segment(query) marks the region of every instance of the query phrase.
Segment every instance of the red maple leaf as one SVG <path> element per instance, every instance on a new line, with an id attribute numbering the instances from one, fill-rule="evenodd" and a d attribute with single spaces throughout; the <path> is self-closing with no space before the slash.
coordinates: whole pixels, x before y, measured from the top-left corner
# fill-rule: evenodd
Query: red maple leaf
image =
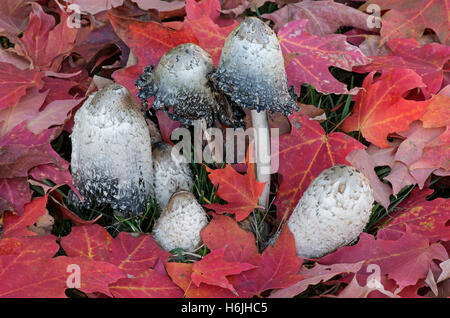
<path id="1" fill-rule="evenodd" d="M 60 177 L 72 186 L 68 172 L 69 163 L 60 157 L 52 148 L 50 144 L 51 139 L 54 129 L 46 130 L 36 136 L 25 128 L 25 121 L 0 139 L 0 147 L 1 151 L 0 158 L 1 163 L 0 166 L 0 191 L 4 193 L 9 206 L 14 208 L 16 213 L 21 215 L 23 210 L 23 204 L 29 202 L 22 199 L 20 194 L 27 195 L 29 193 L 27 179 L 30 170 L 36 167 L 44 165 L 51 164 L 60 170 L 52 170 L 52 176 L 56 172 L 56 177 Z M 41 171 L 40 178 L 51 178 Z"/>
<path id="2" fill-rule="evenodd" d="M 279 219 L 288 217 L 294 209 L 302 195 L 314 178 L 318 176 L 323 170 L 331 167 L 337 164 L 347 164 L 346 157 L 351 151 L 365 148 L 361 143 L 344 133 L 336 132 L 326 135 L 324 129 L 317 122 L 306 117 L 294 114 L 289 117 L 292 126 L 292 130 L 290 134 L 280 136 L 279 152 L 273 155 L 279 157 L 279 168 L 278 172 L 282 177 L 280 187 L 276 198 L 274 202 L 277 207 L 277 215 Z"/>
<path id="3" fill-rule="evenodd" d="M 92 261 L 86 258 L 80 257 L 75 258 L 62 256 L 53 258 L 59 247 L 54 236 L 49 235 L 41 237 L 3 238 L 0 242 L 0 297 L 66 297 L 65 291 L 68 287 L 67 282 L 69 275 L 68 271 L 69 265 L 77 265 L 80 270 L 81 277 L 80 281 L 81 285 L 80 290 L 87 292 L 100 292 L 109 295 L 108 285 L 125 276 L 115 265 L 103 262 Z"/>
<path id="4" fill-rule="evenodd" d="M 78 105 L 79 105 L 82 99 L 75 99 L 55 100 L 46 105 L 44 103 L 48 97 L 49 90 L 41 93 L 35 88 L 28 90 L 28 93 L 22 97 L 17 105 L 0 110 L 0 116 L 3 120 L 3 124 L 0 130 L 0 138 L 24 121 L 27 121 L 26 127 L 33 133 L 38 134 L 52 126 L 58 126 L 64 124 L 69 112 Z"/>
<path id="5" fill-rule="evenodd" d="M 35 87 L 39 89 L 43 87 L 44 83 L 42 80 L 44 74 L 36 70 L 21 70 L 11 64 L 0 62 L 0 110 L 9 107 L 15 106 L 19 101 L 21 97 L 25 95 L 28 88 Z"/>
<path id="6" fill-rule="evenodd" d="M 16 36 L 25 30 L 29 20 L 28 18 L 32 8 L 30 4 L 33 1 L 25 0 L 4 0 L 0 2 L 0 33 L 4 33 L 9 34 Z"/>
<path id="7" fill-rule="evenodd" d="M 408 100 L 402 97 L 412 89 L 425 86 L 420 76 L 412 70 L 408 69 L 395 69 L 395 70 L 383 72 L 380 78 L 374 80 L 374 72 L 371 73 L 364 79 L 363 88 L 356 98 L 352 116 L 348 117 L 343 123 L 341 127 L 345 132 L 356 131 L 360 131 L 363 136 L 370 142 L 380 147 L 385 148 L 390 147 L 386 139 L 389 133 L 403 131 L 407 130 L 410 123 L 422 117 L 430 101 L 420 101 Z"/>
<path id="8" fill-rule="evenodd" d="M 210 173 L 208 177 L 215 186 L 218 187 L 217 195 L 229 203 L 225 205 L 217 204 L 209 204 L 204 207 L 215 210 L 218 213 L 232 213 L 236 215 L 236 220 L 241 221 L 247 217 L 254 209 L 258 207 L 258 199 L 264 188 L 264 183 L 258 182 L 256 179 L 254 163 L 248 163 L 247 173 L 243 175 L 237 172 L 232 166 L 227 164 L 225 168 L 213 170 L 207 167 L 207 171 Z"/>
<path id="9" fill-rule="evenodd" d="M 342 26 L 351 26 L 357 29 L 371 31 L 367 23 L 369 15 L 361 11 L 341 3 L 326 1 L 300 1 L 302 2 L 289 3 L 272 13 L 262 15 L 263 18 L 267 18 L 271 20 L 275 23 L 274 30 L 277 31 L 282 27 L 289 22 L 298 20 L 307 19 L 306 30 L 309 34 L 321 36 L 334 33 Z"/>
<path id="10" fill-rule="evenodd" d="M 29 186 L 27 176 L 22 178 L 15 178 L 11 179 L 5 178 L 0 178 L 0 214 L 5 211 L 13 211 L 20 215 L 23 213 L 24 207 L 25 204 L 31 201 L 32 194 Z"/>
<path id="11" fill-rule="evenodd" d="M 211 251 L 220 250 L 221 258 L 223 249 L 223 261 L 240 264 L 245 263 L 253 265 L 255 268 L 227 277 L 228 282 L 232 285 L 237 294 L 232 293 L 230 289 L 208 284 L 200 284 L 196 286 L 191 277 L 195 264 L 173 263 L 166 263 L 165 267 L 174 282 L 184 290 L 186 297 L 237 297 L 252 297 L 256 295 L 261 295 L 264 291 L 276 288 L 284 288 L 296 283 L 303 277 L 297 274 L 303 261 L 296 256 L 294 237 L 285 227 L 279 236 L 274 246 L 269 246 L 263 253 L 259 255 L 253 234 L 244 230 L 231 218 L 227 216 L 216 215 L 207 227 L 203 229 L 201 233 L 203 241 Z"/>
<path id="12" fill-rule="evenodd" d="M 450 58 L 450 46 L 442 45 L 438 43 L 429 43 L 422 46 L 416 39 L 393 39 L 387 42 L 387 46 L 393 51 L 390 54 L 381 56 L 375 56 L 371 57 L 372 61 L 369 65 L 355 67 L 354 71 L 364 73 L 374 71 L 382 71 L 393 70 L 401 68 L 414 70 L 417 74 L 421 76 L 426 87 L 423 87 L 422 90 L 426 98 L 430 98 L 431 94 L 436 94 L 440 89 L 442 84 L 445 64 Z"/>
<path id="13" fill-rule="evenodd" d="M 242 230 L 234 220 L 226 216 L 216 215 L 207 227 L 201 231 L 202 239 L 209 249 L 213 250 L 227 247 L 226 251 L 224 255 L 224 260 L 236 262 L 245 262 L 258 266 L 256 268 L 231 277 L 230 280 L 240 297 L 251 297 L 255 295 L 260 295 L 263 291 L 276 288 L 282 288 L 290 286 L 300 280 L 303 277 L 297 273 L 303 261 L 296 256 L 295 244 L 293 236 L 285 226 L 273 246 L 269 246 L 262 254 L 259 254 L 252 233 Z"/>
<path id="14" fill-rule="evenodd" d="M 295 90 L 298 91 L 301 84 L 308 83 L 315 87 L 317 90 L 326 94 L 332 93 L 341 94 L 356 94 L 358 90 L 355 88 L 348 91 L 346 85 L 336 80 L 329 71 L 329 66 L 335 66 L 350 72 L 354 66 L 365 65 L 370 61 L 358 48 L 347 43 L 344 35 L 333 34 L 320 37 L 311 35 L 306 32 L 306 28 L 307 20 L 300 20 L 291 22 L 284 26 L 278 33 L 281 48 L 285 56 L 288 81 L 288 86 L 293 85 Z"/>
<path id="15" fill-rule="evenodd" d="M 398 240 L 389 240 L 379 239 L 375 240 L 373 236 L 366 233 L 361 233 L 359 241 L 356 245 L 341 247 L 335 252 L 320 259 L 320 264 L 356 263 L 364 260 L 364 265 L 357 274 L 365 278 L 373 272 L 366 269 L 369 264 L 379 265 L 380 275 L 387 275 L 388 278 L 394 279 L 401 289 L 407 286 L 414 285 L 421 279 L 425 279 L 432 263 L 434 259 L 443 260 L 448 259 L 448 255 L 444 247 L 438 243 L 430 243 L 428 239 L 422 235 L 413 233 L 407 230 Z"/>
<path id="16" fill-rule="evenodd" d="M 74 257 L 79 256 L 86 257 L 93 260 L 108 262 L 114 264 L 125 273 L 136 276 L 155 265 L 157 261 L 166 259 L 170 254 L 160 249 L 150 234 L 144 234 L 137 237 L 134 237 L 128 233 L 120 233 L 115 239 L 100 225 L 89 225 L 73 227 L 70 234 L 61 238 L 61 245 L 66 252 L 68 256 Z"/>
<path id="17" fill-rule="evenodd" d="M 232 298 L 237 296 L 233 292 L 228 289 L 213 285 L 206 284 L 202 284 L 198 287 L 193 283 L 191 277 L 193 269 L 193 263 L 183 263 L 167 262 L 165 264 L 165 268 L 169 275 L 172 281 L 184 291 L 184 296 L 187 298 Z"/>
<path id="18" fill-rule="evenodd" d="M 415 188 L 408 197 L 397 206 L 394 212 L 390 214 L 387 218 L 381 221 L 382 226 L 378 232 L 377 237 L 383 239 L 398 239 L 406 230 L 407 225 L 412 232 L 422 234 L 432 242 L 442 241 L 446 241 L 450 240 L 450 226 L 447 224 L 450 219 L 450 207 L 447 201 L 442 198 L 437 198 L 431 201 L 425 199 L 434 192 L 430 189 L 422 190 Z"/>
<path id="19" fill-rule="evenodd" d="M 181 298 L 183 295 L 183 291 L 166 275 L 159 274 L 157 271 L 150 269 L 140 276 L 136 278 L 124 278 L 120 279 L 115 283 L 110 285 L 109 288 L 113 296 L 117 298 Z"/>
<path id="20" fill-rule="evenodd" d="M 416 170 L 427 169 L 432 170 L 429 173 L 434 170 L 440 168 L 444 169 L 447 173 L 450 172 L 450 126 L 447 126 L 446 131 L 439 136 L 428 144 L 423 150 L 423 155 L 421 159 L 413 163 L 410 167 L 412 171 Z"/>
<path id="21" fill-rule="evenodd" d="M 13 215 L 11 212 L 4 214 L 3 221 L 4 231 L 1 237 L 4 238 L 9 237 L 32 236 L 36 235 L 35 233 L 28 230 L 28 227 L 33 226 L 38 218 L 46 213 L 46 207 L 48 196 L 47 195 L 35 199 L 31 202 L 25 205 L 24 212 L 22 216 Z"/>
<path id="22" fill-rule="evenodd" d="M 421 119 L 423 123 L 423 127 L 428 128 L 433 128 L 449 126 L 450 124 L 450 107 L 447 106 L 450 105 L 450 96 L 447 96 L 441 93 L 433 97 L 431 102 L 428 106 L 424 114 Z"/>
<path id="23" fill-rule="evenodd" d="M 306 290 L 310 285 L 315 285 L 321 282 L 325 282 L 329 280 L 338 275 L 354 273 L 358 272 L 363 264 L 364 261 L 360 261 L 362 262 L 347 264 L 337 264 L 327 265 L 317 264 L 312 268 L 302 268 L 298 273 L 304 277 L 304 279 L 295 284 L 285 288 L 277 290 L 270 294 L 270 298 L 292 298 Z"/>
<path id="24" fill-rule="evenodd" d="M 231 262 L 223 260 L 226 247 L 214 250 L 213 250 L 199 261 L 193 264 L 191 278 L 197 287 L 202 283 L 214 285 L 231 290 L 234 294 L 236 292 L 232 284 L 228 281 L 227 276 L 239 274 L 254 268 L 256 267 L 252 264 L 239 262 Z"/>
<path id="25" fill-rule="evenodd" d="M 449 29 L 450 31 L 450 19 L 448 13 L 449 4 L 447 0 L 423 0 L 397 1 L 387 0 L 372 0 L 365 4 L 367 5 L 374 3 L 380 6 L 382 10 L 391 9 L 382 16 L 381 41 L 380 45 L 389 39 L 394 38 L 408 38 L 412 37 L 419 40 L 426 28 L 432 29 L 437 35 L 442 43 L 446 45 L 450 45 Z"/>
<path id="26" fill-rule="evenodd" d="M 55 72 L 59 71 L 63 58 L 70 54 L 74 46 L 78 31 L 78 28 L 70 27 L 67 22 L 70 17 L 70 15 L 60 7 L 58 10 L 60 20 L 59 24 L 55 25 L 55 18 L 51 15 L 45 13 L 40 5 L 33 5 L 33 9 L 30 15 L 30 21 L 28 26 L 24 33 L 22 38 L 16 40 L 17 52 L 27 58 L 30 62 L 32 67 Z"/>

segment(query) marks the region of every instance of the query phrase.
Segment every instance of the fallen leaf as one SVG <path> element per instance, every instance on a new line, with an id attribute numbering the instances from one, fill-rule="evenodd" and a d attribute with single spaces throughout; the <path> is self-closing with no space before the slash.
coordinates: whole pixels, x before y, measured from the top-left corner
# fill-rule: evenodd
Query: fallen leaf
<path id="1" fill-rule="evenodd" d="M 16 36 L 25 30 L 27 25 L 29 21 L 28 17 L 32 9 L 30 3 L 37 0 L 3 0 L 0 4 L 0 33 L 8 35 L 9 34 Z"/>
<path id="2" fill-rule="evenodd" d="M 9 211 L 17 213 L 18 215 L 22 215 L 24 210 L 24 205 L 31 201 L 32 195 L 28 182 L 28 177 L 24 177 L 20 178 L 0 178 L 0 217 L 4 211 Z"/>
<path id="3" fill-rule="evenodd" d="M 421 190 L 416 187 L 407 198 L 401 202 L 389 216 L 382 220 L 380 224 L 384 224 L 378 232 L 377 237 L 381 239 L 397 239 L 405 233 L 407 226 L 412 232 L 421 234 L 432 242 L 445 241 L 450 240 L 450 226 L 447 224 L 450 219 L 450 207 L 446 204 L 446 200 L 442 198 L 437 198 L 429 202 L 425 198 L 434 192 L 430 189 Z"/>
<path id="4" fill-rule="evenodd" d="M 78 29 L 69 26 L 67 22 L 70 16 L 62 8 L 58 8 L 58 11 L 60 20 L 59 24 L 55 25 L 55 18 L 51 15 L 45 13 L 40 5 L 33 4 L 33 9 L 30 15 L 30 22 L 22 37 L 16 40 L 16 44 L 18 53 L 28 58 L 34 68 L 38 68 L 42 70 L 59 71 L 63 58 L 69 55 L 74 46 L 77 35 Z"/>
<path id="5" fill-rule="evenodd" d="M 302 259 L 296 256 L 295 244 L 294 237 L 287 227 L 284 227 L 273 246 L 269 246 L 261 255 L 258 252 L 253 234 L 242 229 L 239 226 L 232 218 L 226 216 L 216 215 L 206 228 L 203 229 L 201 233 L 202 239 L 209 249 L 213 250 L 227 247 L 224 256 L 224 261 L 235 262 L 243 262 L 255 265 L 257 268 L 230 277 L 230 281 L 240 297 L 251 297 L 257 295 L 261 295 L 264 291 L 277 288 L 284 288 L 296 283 L 303 277 L 298 273 L 302 263 Z"/>
<path id="6" fill-rule="evenodd" d="M 426 87 L 421 88 L 426 98 L 429 98 L 432 94 L 436 94 L 440 89 L 442 84 L 444 71 L 444 65 L 450 58 L 450 46 L 446 46 L 438 43 L 430 43 L 422 46 L 416 39 L 392 39 L 387 42 L 387 45 L 391 51 L 391 54 L 380 56 L 371 56 L 372 62 L 367 65 L 355 67 L 354 71 L 363 73 L 368 72 L 393 70 L 401 68 L 414 70 L 417 74 L 421 76 Z"/>
<path id="7" fill-rule="evenodd" d="M 0 110 L 9 107 L 14 107 L 19 101 L 21 97 L 25 95 L 27 89 L 34 87 L 41 89 L 44 84 L 42 78 L 45 75 L 37 70 L 21 70 L 14 66 L 8 63 L 0 63 Z"/>
<path id="8" fill-rule="evenodd" d="M 236 292 L 232 284 L 228 281 L 227 276 L 239 274 L 254 268 L 256 267 L 250 263 L 232 262 L 224 261 L 225 248 L 220 248 L 212 251 L 203 257 L 201 261 L 198 261 L 193 264 L 191 278 L 197 287 L 202 283 L 214 285 L 231 290 L 234 294 Z"/>
<path id="9" fill-rule="evenodd" d="M 449 126 L 450 124 L 450 109 L 448 106 L 450 103 L 450 96 L 443 95 L 442 90 L 438 95 L 434 96 L 431 103 L 428 106 L 424 114 L 421 119 L 424 128 L 435 128 Z"/>
<path id="10" fill-rule="evenodd" d="M 373 190 L 374 199 L 381 205 L 387 209 L 390 204 L 390 195 L 393 194 L 392 189 L 386 184 L 380 181 L 378 177 L 375 172 L 375 164 L 365 149 L 359 149 L 351 152 L 347 155 L 346 159 L 351 165 L 357 169 L 367 177 L 371 186 Z"/>
<path id="11" fill-rule="evenodd" d="M 184 297 L 189 298 L 234 298 L 237 296 L 228 289 L 213 285 L 202 284 L 198 287 L 193 283 L 191 277 L 193 264 L 189 263 L 182 263 L 168 262 L 164 265 L 172 281 L 184 291 Z"/>
<path id="12" fill-rule="evenodd" d="M 116 298 L 181 298 L 183 295 L 183 291 L 166 275 L 162 275 L 151 269 L 145 272 L 145 274 L 137 278 L 122 278 L 115 283 L 110 285 L 109 288 L 112 294 Z"/>
<path id="13" fill-rule="evenodd" d="M 2 238 L 13 237 L 30 236 L 34 236 L 36 232 L 30 231 L 29 228 L 35 224 L 39 218 L 47 213 L 46 206 L 48 198 L 47 195 L 40 198 L 36 198 L 31 202 L 25 205 L 23 215 L 21 216 L 14 215 L 10 212 L 5 214 L 3 218 L 3 224 L 4 230 Z"/>
<path id="14" fill-rule="evenodd" d="M 444 247 L 438 243 L 431 243 L 424 235 L 413 233 L 408 231 L 399 238 L 395 240 L 375 239 L 372 235 L 365 233 L 361 233 L 359 241 L 356 245 L 342 247 L 332 254 L 322 257 L 319 262 L 328 265 L 339 263 L 356 263 L 364 260 L 364 265 L 357 274 L 366 277 L 373 272 L 366 269 L 369 264 L 378 266 L 380 275 L 387 275 L 387 277 L 395 280 L 401 289 L 407 286 L 414 285 L 421 279 L 425 279 L 431 264 L 435 258 L 440 261 L 448 259 L 448 255 Z"/>
<path id="15" fill-rule="evenodd" d="M 114 239 L 101 225 L 94 224 L 89 225 L 73 227 L 70 234 L 61 238 L 61 245 L 68 256 L 73 257 L 83 256 L 96 261 L 102 261 L 114 264 L 123 272 L 137 277 L 146 270 L 155 266 L 158 260 L 165 260 L 170 254 L 160 249 L 150 234 L 143 234 L 136 237 L 128 233 L 122 232 Z"/>
<path id="16" fill-rule="evenodd" d="M 381 10 L 390 10 L 382 16 L 382 25 L 381 29 L 382 43 L 392 38 L 413 38 L 417 39 L 421 37 L 426 28 L 433 30 L 439 38 L 442 44 L 446 45 L 450 45 L 449 29 L 450 31 L 450 19 L 448 15 L 448 0 L 412 0 L 407 2 L 403 1 L 381 0 L 370 0 L 360 9 L 363 9 L 371 4 L 377 4 Z"/>
<path id="17" fill-rule="evenodd" d="M 303 268 L 299 271 L 299 275 L 301 275 L 304 277 L 302 280 L 295 284 L 286 288 L 277 290 L 271 293 L 270 298 L 292 298 L 298 295 L 306 290 L 309 286 L 318 284 L 329 280 L 338 275 L 344 274 L 355 273 L 359 271 L 364 261 L 360 261 L 362 262 L 347 264 L 338 264 L 326 265 L 316 264 L 312 269 Z"/>
<path id="18" fill-rule="evenodd" d="M 237 172 L 228 163 L 224 169 L 217 169 L 213 170 L 208 167 L 206 169 L 209 173 L 208 177 L 214 185 L 218 188 L 217 195 L 228 202 L 228 204 L 211 204 L 205 205 L 206 208 L 214 210 L 217 213 L 232 213 L 236 215 L 236 220 L 241 221 L 247 217 L 254 209 L 258 207 L 258 199 L 264 188 L 264 183 L 258 182 L 255 175 L 255 164 L 251 162 L 248 166 L 247 173 L 243 175 Z"/>
<path id="19" fill-rule="evenodd" d="M 290 3 L 270 14 L 263 14 L 262 17 L 272 20 L 275 24 L 273 30 L 277 31 L 282 27 L 289 22 L 305 19 L 309 21 L 306 25 L 306 30 L 309 34 L 321 36 L 334 33 L 342 26 L 350 26 L 359 29 L 369 31 L 373 30 L 369 27 L 367 22 L 370 16 L 365 13 L 346 5 L 332 1 L 301 1 L 303 2 Z"/>
<path id="20" fill-rule="evenodd" d="M 430 101 L 420 101 L 408 100 L 403 98 L 404 94 L 415 88 L 424 87 L 423 81 L 419 75 L 412 70 L 399 68 L 391 71 L 384 72 L 378 79 L 374 80 L 374 72 L 371 73 L 364 79 L 363 88 L 356 97 L 352 115 L 343 122 L 341 129 L 347 132 L 354 131 L 358 131 L 370 142 L 380 147 L 385 148 L 390 147 L 386 139 L 389 133 L 407 130 L 411 122 L 422 117 Z"/>
<path id="21" fill-rule="evenodd" d="M 286 67 L 289 86 L 293 85 L 297 93 L 301 84 L 307 83 L 313 86 L 320 92 L 327 94 L 331 93 L 340 94 L 356 94 L 359 89 L 355 87 L 347 91 L 347 85 L 336 80 L 329 71 L 329 67 L 334 66 L 349 71 L 356 66 L 368 64 L 370 59 L 363 55 L 359 48 L 351 45 L 347 42 L 344 35 L 333 34 L 320 37 L 309 34 L 306 30 L 307 20 L 291 21 L 279 30 L 278 35 L 281 48 L 285 56 L 292 56 Z"/>
<path id="22" fill-rule="evenodd" d="M 429 143 L 423 149 L 423 155 L 420 160 L 417 161 L 410 165 L 410 169 L 414 174 L 414 170 L 426 169 L 430 169 L 429 174 L 433 170 L 442 168 L 448 172 L 450 171 L 450 126 L 447 126 L 445 132 L 435 139 Z"/>

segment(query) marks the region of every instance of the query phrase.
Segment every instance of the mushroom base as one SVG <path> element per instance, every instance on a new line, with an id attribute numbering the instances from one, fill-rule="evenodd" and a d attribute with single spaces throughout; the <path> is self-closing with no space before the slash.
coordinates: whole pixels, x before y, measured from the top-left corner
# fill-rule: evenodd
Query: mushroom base
<path id="1" fill-rule="evenodd" d="M 73 175 L 73 180 L 83 199 L 82 201 L 72 192 L 69 199 L 77 208 L 84 209 L 96 207 L 101 208 L 109 207 L 113 210 L 115 214 L 126 217 L 140 214 L 146 210 L 146 206 L 152 195 L 153 190 L 150 183 L 144 181 L 144 178 L 139 178 L 135 183 L 123 184 L 116 178 L 102 174 L 101 169 L 94 169 L 81 175 Z M 89 176 L 95 175 L 94 178 Z"/>

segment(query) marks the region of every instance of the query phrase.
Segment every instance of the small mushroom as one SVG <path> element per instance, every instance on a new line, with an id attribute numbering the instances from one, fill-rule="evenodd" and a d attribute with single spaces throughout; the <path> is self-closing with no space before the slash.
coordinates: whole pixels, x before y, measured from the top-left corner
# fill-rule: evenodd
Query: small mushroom
<path id="1" fill-rule="evenodd" d="M 171 119 L 178 121 L 185 125 L 194 125 L 194 120 L 205 119 L 208 127 L 215 125 L 218 120 L 226 124 L 234 126 L 239 124 L 244 115 L 237 109 L 227 106 L 227 99 L 221 96 L 212 88 L 207 76 L 216 70 L 210 55 L 198 46 L 191 43 L 186 43 L 169 50 L 160 60 L 156 68 L 152 65 L 146 68 L 136 83 L 138 90 L 138 96 L 142 101 L 144 111 L 148 108 L 148 98 L 154 96 L 153 109 L 165 111 Z M 238 119 L 233 119 L 234 115 L 238 116 Z"/>
<path id="2" fill-rule="evenodd" d="M 294 110 L 298 110 L 297 104 L 287 86 L 287 80 L 282 51 L 276 35 L 263 21 L 254 17 L 247 17 L 230 33 L 225 42 L 218 67 L 215 73 L 211 76 L 211 80 L 238 105 L 251 110 L 252 124 L 255 129 L 256 149 L 255 156 L 258 168 L 257 177 L 260 182 L 266 182 L 266 186 L 258 203 L 267 209 L 270 186 L 270 174 L 262 169 L 261 155 L 263 151 L 270 156 L 270 142 L 268 121 L 266 111 L 278 111 L 286 115 L 291 114 Z M 266 170 L 269 170 L 270 162 L 265 162 Z"/>
<path id="3" fill-rule="evenodd" d="M 185 191 L 179 191 L 172 196 L 168 204 L 156 222 L 153 229 L 153 237 L 165 251 L 170 251 L 176 248 L 180 248 L 191 252 L 198 248 L 202 242 L 200 232 L 208 223 L 208 218 L 206 213 L 191 192 Z"/>
<path id="4" fill-rule="evenodd" d="M 72 152 L 71 167 L 74 185 L 83 197 L 84 202 L 74 202 L 77 206 L 85 207 L 109 205 L 116 213 L 123 215 L 135 215 L 145 210 L 146 205 L 152 194 L 152 180 L 153 176 L 151 142 L 149 129 L 137 103 L 127 89 L 117 84 L 110 84 L 91 95 L 75 115 L 72 136 Z"/>
<path id="5" fill-rule="evenodd" d="M 337 165 L 323 171 L 319 176 L 314 179 L 299 201 L 292 214 L 287 221 L 287 225 L 294 236 L 298 256 L 306 258 L 318 258 L 332 252 L 339 247 L 347 244 L 357 239 L 367 223 L 371 214 L 372 206 L 374 200 L 373 191 L 367 178 L 355 168 L 343 165 Z"/>
<path id="6" fill-rule="evenodd" d="M 184 157 L 180 154 L 172 151 L 173 147 L 165 142 L 159 142 L 152 145 L 153 165 L 154 175 L 153 182 L 156 201 L 160 209 L 164 209 L 167 205 L 172 194 L 180 190 L 190 190 L 193 184 L 192 173 L 188 164 L 184 161 Z"/>

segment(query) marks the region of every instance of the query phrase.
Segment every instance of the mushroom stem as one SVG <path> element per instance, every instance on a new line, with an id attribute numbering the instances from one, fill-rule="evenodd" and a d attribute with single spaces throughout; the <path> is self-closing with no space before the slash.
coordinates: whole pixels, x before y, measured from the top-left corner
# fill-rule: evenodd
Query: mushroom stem
<path id="1" fill-rule="evenodd" d="M 256 163 L 256 177 L 258 182 L 265 182 L 265 186 L 263 191 L 259 198 L 258 204 L 266 210 L 268 209 L 270 189 L 270 183 L 271 179 L 270 172 L 271 162 L 270 157 L 271 151 L 268 118 L 266 111 L 259 112 L 256 110 L 251 110 L 252 125 L 255 130 L 255 141 L 254 148 L 255 150 L 254 155 Z"/>

